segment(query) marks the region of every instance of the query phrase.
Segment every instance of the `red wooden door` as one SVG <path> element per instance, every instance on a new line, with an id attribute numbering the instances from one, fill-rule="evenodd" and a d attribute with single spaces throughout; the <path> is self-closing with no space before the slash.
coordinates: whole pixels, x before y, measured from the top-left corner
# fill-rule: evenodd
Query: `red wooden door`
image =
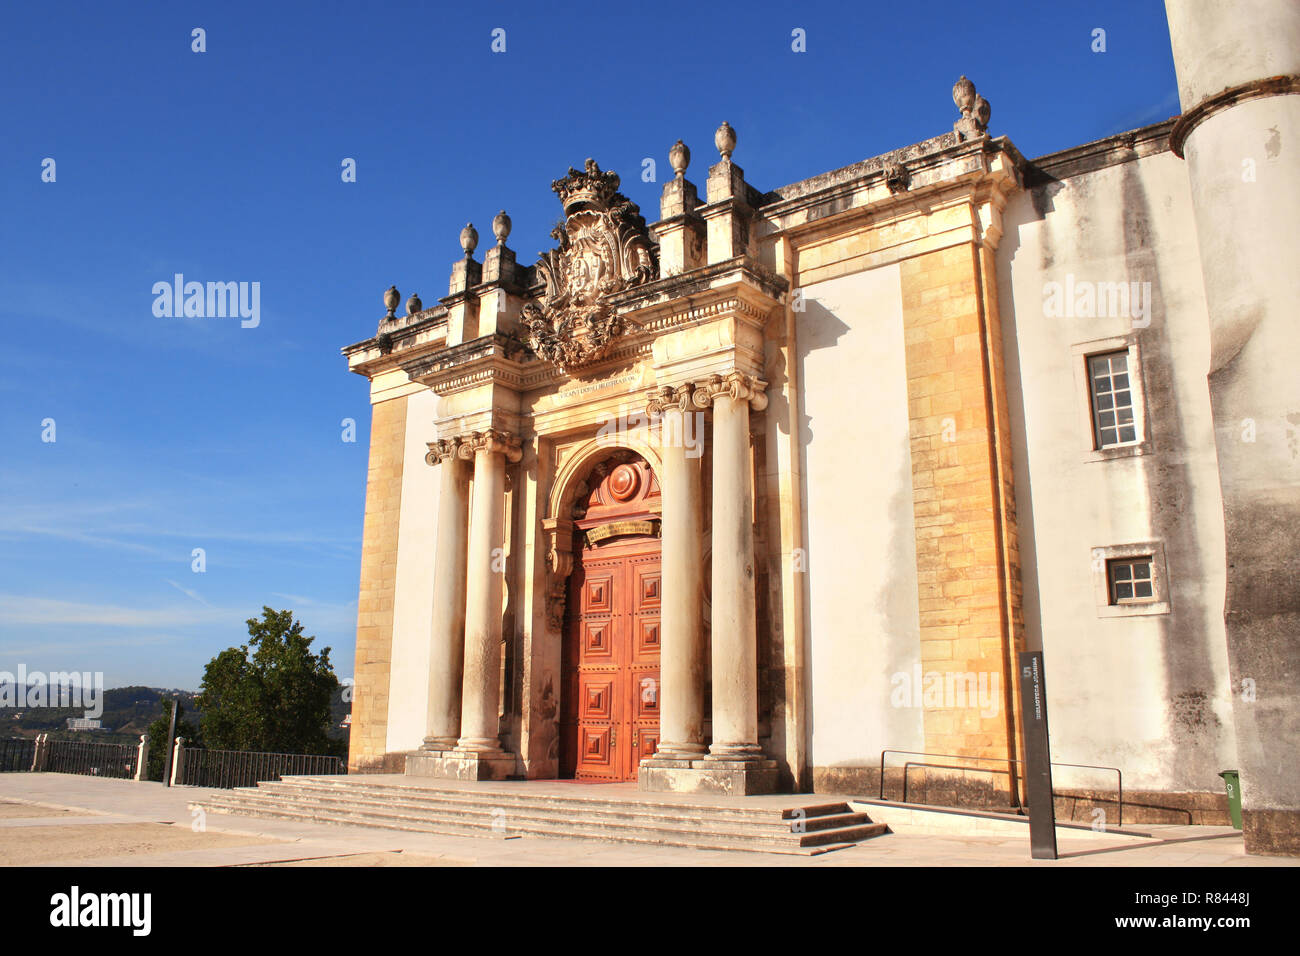
<path id="1" fill-rule="evenodd" d="M 658 546 L 648 551 L 644 542 L 639 545 L 608 546 L 583 552 L 580 565 L 570 577 L 564 640 L 564 680 L 561 722 L 561 775 L 581 780 L 612 782 L 635 780 L 640 760 L 656 751 L 659 735 L 659 628 L 662 582 Z"/>

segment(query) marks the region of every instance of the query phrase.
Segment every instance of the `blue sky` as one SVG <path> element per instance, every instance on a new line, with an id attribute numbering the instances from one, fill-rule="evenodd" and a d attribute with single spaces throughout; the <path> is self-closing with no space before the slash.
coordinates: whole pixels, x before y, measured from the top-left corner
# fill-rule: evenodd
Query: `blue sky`
<path id="1" fill-rule="evenodd" d="M 715 127 L 726 118 L 739 133 L 735 161 L 765 191 L 941 133 L 957 118 L 950 86 L 964 72 L 992 103 L 991 129 L 1033 157 L 1157 121 L 1179 112 L 1167 28 L 1159 0 L 1074 3 L 937 3 L 901 10 L 889 3 L 630 4 L 230 2 L 6 3 L 0 16 L 0 542 L 0 669 L 103 671 L 109 687 L 132 683 L 196 689 L 208 659 L 247 638 L 244 622 L 265 604 L 293 609 L 344 677 L 351 676 L 369 428 L 368 386 L 347 370 L 338 348 L 373 335 L 390 283 L 431 303 L 445 293 L 461 226 L 471 219 L 489 243 L 493 214 L 505 207 L 515 223 L 509 246 L 532 263 L 561 211 L 548 185 L 588 156 L 623 175 L 623 190 L 654 221 L 660 183 L 641 181 L 642 158 L 655 158 L 662 182 L 668 147 L 681 136 L 695 154 L 688 176 L 703 188 Z M 260 282 L 260 325 L 244 329 L 237 318 L 157 318 L 152 287 L 178 273 L 193 281 Z M 341 182 L 343 158 L 356 159 L 357 182 Z M 356 443 L 342 441 L 342 419 L 356 419 Z M 206 52 L 191 51 L 193 28 L 206 30 Z M 791 51 L 793 29 L 806 30 L 806 53 Z M 491 52 L 493 28 L 505 29 L 505 53 Z M 1093 29 L 1106 30 L 1106 52 L 1091 51 Z M 206 571 L 192 570 L 192 549 L 205 549 Z M 55 182 L 42 182 L 44 159 L 55 159 Z M 54 419 L 54 442 L 42 441 L 44 419 Z"/>

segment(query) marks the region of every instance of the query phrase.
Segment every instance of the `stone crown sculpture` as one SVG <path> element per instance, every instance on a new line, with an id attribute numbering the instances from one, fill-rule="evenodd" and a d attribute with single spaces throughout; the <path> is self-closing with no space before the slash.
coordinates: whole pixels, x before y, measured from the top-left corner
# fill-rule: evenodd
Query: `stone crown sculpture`
<path id="1" fill-rule="evenodd" d="M 593 159 L 587 159 L 582 171 L 571 167 L 566 178 L 552 182 L 552 190 L 560 197 L 566 216 L 551 232 L 559 247 L 539 255 L 535 271 L 546 287 L 539 299 L 524 305 L 520 317 L 528 331 L 529 345 L 537 355 L 565 371 L 590 363 L 600 357 L 623 330 L 621 321 L 607 301 L 609 296 L 657 277 L 658 265 L 645 222 L 637 206 L 617 191 L 621 178 L 611 170 L 602 171 Z"/>

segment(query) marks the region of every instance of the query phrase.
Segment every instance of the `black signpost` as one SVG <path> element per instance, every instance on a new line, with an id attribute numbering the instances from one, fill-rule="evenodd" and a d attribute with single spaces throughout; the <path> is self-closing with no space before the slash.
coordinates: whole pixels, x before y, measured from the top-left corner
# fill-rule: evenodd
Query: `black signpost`
<path id="1" fill-rule="evenodd" d="M 174 748 L 174 743 L 179 697 L 173 697 L 167 740 L 167 748 L 164 760 L 163 780 L 164 786 L 170 786 L 170 773 Z"/>
<path id="2" fill-rule="evenodd" d="M 1058 859 L 1056 839 L 1045 685 L 1042 651 L 1019 653 L 1021 699 L 1024 717 L 1027 799 L 1030 818 L 1031 859 Z"/>

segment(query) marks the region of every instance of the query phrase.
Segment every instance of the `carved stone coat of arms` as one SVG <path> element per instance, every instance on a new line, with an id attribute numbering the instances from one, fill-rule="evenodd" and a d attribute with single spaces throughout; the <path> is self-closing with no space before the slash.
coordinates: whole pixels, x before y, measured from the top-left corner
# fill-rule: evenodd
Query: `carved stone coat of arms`
<path id="1" fill-rule="evenodd" d="M 566 372 L 598 359 L 624 331 L 618 316 L 608 302 L 609 296 L 657 277 L 657 258 L 638 206 L 616 191 L 621 181 L 615 172 L 603 170 L 590 158 L 582 171 L 570 168 L 568 176 L 551 184 L 564 205 L 565 219 L 550 232 L 559 247 L 541 255 L 536 266 L 537 275 L 546 285 L 540 298 L 523 306 L 521 318 L 527 328 L 530 348 L 539 356 Z"/>

